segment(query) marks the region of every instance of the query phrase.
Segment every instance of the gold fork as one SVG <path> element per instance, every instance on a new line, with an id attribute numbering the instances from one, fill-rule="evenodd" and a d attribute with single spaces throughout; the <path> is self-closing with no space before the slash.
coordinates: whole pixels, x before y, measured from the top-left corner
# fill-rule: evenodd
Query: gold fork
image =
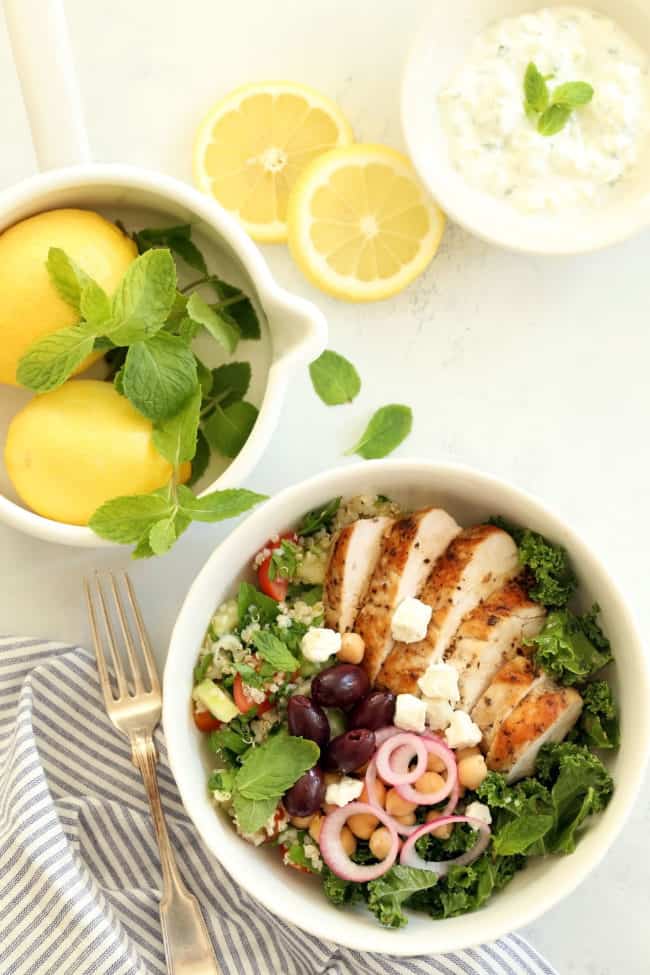
<path id="1" fill-rule="evenodd" d="M 112 599 L 107 598 L 105 585 L 99 573 L 95 572 L 93 581 L 85 581 L 85 592 L 100 681 L 107 713 L 114 726 L 128 737 L 131 744 L 132 760 L 141 773 L 148 798 L 160 852 L 163 882 L 160 914 L 166 960 L 170 975 L 222 975 L 198 903 L 182 881 L 169 839 L 159 793 L 156 769 L 157 755 L 152 735 L 161 718 L 162 697 L 155 661 L 129 576 L 123 571 L 120 585 L 112 572 L 105 575 Z M 111 684 L 104 641 L 108 644 L 116 685 L 116 695 Z M 120 649 L 109 609 L 111 600 L 122 638 Z M 128 677 L 124 665 L 124 651 L 129 667 Z M 103 641 L 98 619 L 102 621 L 105 639 Z M 126 609 L 121 589 L 125 594 L 130 613 Z"/>

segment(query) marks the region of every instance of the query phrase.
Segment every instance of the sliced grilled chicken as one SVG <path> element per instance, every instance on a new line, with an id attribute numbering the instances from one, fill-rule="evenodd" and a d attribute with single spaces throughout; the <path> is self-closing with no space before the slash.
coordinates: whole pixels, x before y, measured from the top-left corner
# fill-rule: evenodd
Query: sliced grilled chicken
<path id="1" fill-rule="evenodd" d="M 366 646 L 363 664 L 372 682 L 375 678 L 392 647 L 391 621 L 394 610 L 406 598 L 418 595 L 435 562 L 447 548 L 452 539 L 460 532 L 460 528 L 451 516 L 441 509 L 428 508 L 396 521 L 383 540 L 381 552 L 370 581 L 365 599 L 353 629 L 363 637 Z"/>
<path id="2" fill-rule="evenodd" d="M 499 589 L 477 606 L 462 622 L 445 656 L 445 662 L 455 667 L 459 674 L 460 708 L 470 712 L 501 666 L 519 650 L 525 638 L 536 635 L 541 630 L 546 613 L 540 605 L 530 600 L 526 592 L 515 580 Z"/>
<path id="3" fill-rule="evenodd" d="M 443 557 L 438 560 L 421 593 L 419 598 L 432 607 L 433 612 L 426 637 L 421 641 L 412 644 L 396 643 L 377 677 L 377 683 L 397 693 L 419 693 L 417 682 L 431 663 L 440 661 L 451 642 L 463 618 L 494 592 L 515 576 L 519 570 L 517 547 L 511 536 L 493 525 L 479 525 L 461 532 L 449 546 Z"/>
<path id="4" fill-rule="evenodd" d="M 513 782 L 532 774 L 538 752 L 543 744 L 550 741 L 561 741 L 577 721 L 582 708 L 582 697 L 573 688 L 557 686 L 550 678 L 546 678 L 541 684 L 527 694 L 524 698 L 499 725 L 487 754 L 487 764 L 490 769 L 507 773 L 507 781 Z"/>
<path id="5" fill-rule="evenodd" d="M 526 696 L 532 690 L 547 680 L 546 675 L 538 671 L 530 658 L 519 653 L 503 665 L 499 670 L 488 687 L 478 700 L 472 712 L 472 718 L 483 733 L 483 747 L 488 750 L 500 725 Z"/>
<path id="6" fill-rule="evenodd" d="M 324 592 L 325 623 L 327 627 L 344 632 L 351 631 L 372 574 L 379 557 L 383 537 L 394 523 L 389 517 L 361 518 L 341 529 L 333 539 L 325 577 Z"/>

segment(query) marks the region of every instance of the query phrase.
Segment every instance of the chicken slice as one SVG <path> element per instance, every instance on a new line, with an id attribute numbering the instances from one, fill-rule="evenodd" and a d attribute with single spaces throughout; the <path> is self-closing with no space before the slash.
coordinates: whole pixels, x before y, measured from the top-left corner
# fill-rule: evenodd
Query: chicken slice
<path id="1" fill-rule="evenodd" d="M 519 653 L 503 665 L 497 673 L 488 687 L 478 700 L 472 711 L 472 719 L 479 727 L 483 733 L 483 745 L 485 750 L 489 749 L 494 736 L 500 725 L 526 696 L 531 691 L 547 679 L 545 675 L 538 671 L 530 657 Z"/>
<path id="2" fill-rule="evenodd" d="M 512 581 L 496 591 L 476 607 L 462 622 L 445 656 L 445 662 L 455 667 L 459 674 L 460 708 L 470 712 L 501 666 L 516 654 L 525 639 L 538 633 L 542 628 L 546 614 L 543 607 L 529 599 L 527 593 L 517 581 Z"/>
<path id="3" fill-rule="evenodd" d="M 404 599 L 418 595 L 434 563 L 445 551 L 453 538 L 460 532 L 460 528 L 452 517 L 442 509 L 428 508 L 396 521 L 383 540 L 381 553 L 370 580 L 365 600 L 357 617 L 354 629 L 365 641 L 365 652 L 363 664 L 372 683 L 394 643 L 391 634 L 391 621 L 394 610 Z"/>
<path id="4" fill-rule="evenodd" d="M 501 529 L 491 525 L 479 525 L 463 531 L 456 537 L 436 564 L 420 595 L 420 599 L 432 607 L 432 617 L 424 640 L 412 644 L 396 643 L 378 675 L 377 683 L 396 693 L 419 693 L 417 682 L 431 664 L 440 661 L 451 642 L 463 618 L 494 592 L 515 576 L 519 570 L 517 547 L 511 536 Z"/>
<path id="5" fill-rule="evenodd" d="M 341 632 L 347 632 L 352 628 L 380 553 L 382 540 L 394 522 L 387 517 L 361 518 L 342 528 L 333 539 L 325 576 L 324 595 L 325 625 Z"/>
<path id="6" fill-rule="evenodd" d="M 507 773 L 507 782 L 514 782 L 533 773 L 537 755 L 543 743 L 561 741 L 577 721 L 582 708 L 582 698 L 574 688 L 561 687 L 548 678 L 527 694 L 524 698 L 499 725 L 487 754 L 487 764 L 490 769 Z"/>

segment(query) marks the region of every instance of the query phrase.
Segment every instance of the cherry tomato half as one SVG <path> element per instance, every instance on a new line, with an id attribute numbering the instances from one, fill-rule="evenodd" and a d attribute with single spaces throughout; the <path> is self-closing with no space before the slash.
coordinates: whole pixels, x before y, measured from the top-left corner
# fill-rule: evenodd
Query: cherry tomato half
<path id="1" fill-rule="evenodd" d="M 221 727 L 222 723 L 208 711 L 198 711 L 194 710 L 193 716 L 196 727 L 202 732 L 207 733 L 217 730 Z"/>
<path id="2" fill-rule="evenodd" d="M 247 693 L 240 673 L 238 673 L 235 678 L 233 685 L 233 697 L 236 706 L 242 714 L 247 713 L 252 707 L 257 707 L 257 716 L 260 716 L 269 710 L 272 706 L 268 700 L 258 703 L 252 700 Z"/>
<path id="3" fill-rule="evenodd" d="M 280 602 L 284 600 L 287 594 L 289 583 L 287 579 L 277 576 L 273 579 L 270 578 L 270 574 L 271 556 L 269 555 L 259 566 L 257 572 L 259 587 L 263 593 L 276 601 Z M 277 540 L 269 540 L 264 547 L 272 551 L 279 548 L 283 539 L 287 539 L 296 542 L 298 538 L 294 532 L 285 532 L 278 536 Z"/>

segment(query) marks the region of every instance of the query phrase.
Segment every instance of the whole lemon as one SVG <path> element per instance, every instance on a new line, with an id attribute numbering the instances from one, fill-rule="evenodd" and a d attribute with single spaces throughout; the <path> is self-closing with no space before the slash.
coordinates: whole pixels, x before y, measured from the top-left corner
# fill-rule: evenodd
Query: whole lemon
<path id="1" fill-rule="evenodd" d="M 116 496 L 151 492 L 169 482 L 173 467 L 156 451 L 152 441 L 152 424 L 135 409 L 110 383 L 92 380 L 69 381 L 54 391 L 34 397 L 10 422 L 5 448 L 5 461 L 7 472 L 18 494 L 25 504 L 42 516 L 69 524 L 86 525 L 94 511 L 104 502 Z M 190 465 L 182 465 L 181 481 L 189 476 Z"/>
<path id="2" fill-rule="evenodd" d="M 76 209 L 59 209 L 42 213 L 19 222 L 0 234 L 0 382 L 17 386 L 16 369 L 19 360 L 32 343 L 49 333 L 73 324 L 79 319 L 78 312 L 60 297 L 50 279 L 46 265 L 50 247 L 60 248 L 111 295 L 137 253 L 136 245 L 111 222 L 95 212 Z M 101 355 L 97 352 L 84 361 L 76 371 L 82 371 Z"/>

